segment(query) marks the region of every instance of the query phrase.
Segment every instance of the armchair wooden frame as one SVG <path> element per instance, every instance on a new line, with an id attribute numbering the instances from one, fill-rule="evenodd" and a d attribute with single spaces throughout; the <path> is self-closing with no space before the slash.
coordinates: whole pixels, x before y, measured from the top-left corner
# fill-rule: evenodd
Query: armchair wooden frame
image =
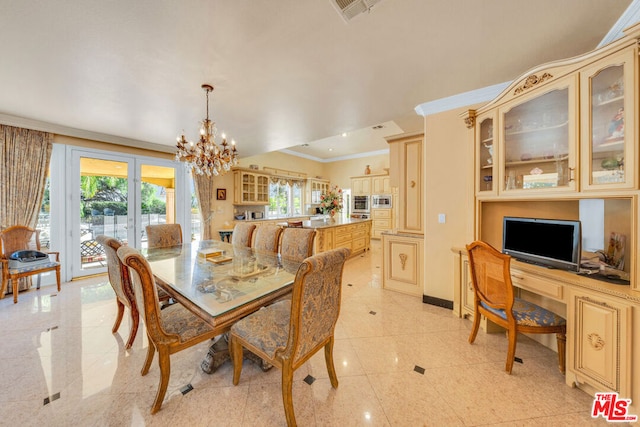
<path id="1" fill-rule="evenodd" d="M 475 295 L 474 300 L 474 316 L 472 329 L 469 338 L 469 344 L 474 342 L 479 328 L 481 315 L 507 330 L 508 340 L 508 350 L 505 370 L 511 375 L 515 354 L 518 332 L 526 333 L 543 334 L 555 333 L 557 341 L 559 370 L 565 374 L 566 321 L 558 316 L 530 302 L 528 307 L 547 315 L 553 321 L 545 322 L 533 322 L 537 319 L 529 319 L 525 322 L 519 322 L 514 314 L 517 310 L 510 269 L 510 256 L 502 253 L 485 242 L 475 241 L 465 247 L 468 251 L 470 272 Z"/>
<path id="2" fill-rule="evenodd" d="M 18 279 L 35 275 L 50 271 L 56 271 L 57 290 L 61 291 L 59 252 L 45 252 L 55 256 L 56 261 L 28 268 L 11 268 L 9 265 L 9 258 L 12 253 L 22 250 L 34 249 L 40 251 L 41 249 L 39 238 L 40 231 L 26 226 L 18 225 L 12 226 L 0 231 L 0 261 L 2 269 L 2 281 L 0 289 L 0 298 L 4 298 L 10 281 L 12 282 L 14 304 L 18 302 Z"/>

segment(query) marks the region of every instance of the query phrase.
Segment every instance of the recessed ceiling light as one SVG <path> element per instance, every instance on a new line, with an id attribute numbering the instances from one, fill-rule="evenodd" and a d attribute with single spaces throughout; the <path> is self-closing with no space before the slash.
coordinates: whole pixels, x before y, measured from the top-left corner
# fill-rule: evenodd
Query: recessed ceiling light
<path id="1" fill-rule="evenodd" d="M 328 151 L 333 151 L 333 148 L 329 148 Z"/>
<path id="2" fill-rule="evenodd" d="M 346 137 L 348 134 L 345 132 L 344 131 L 341 135 L 342 137 Z"/>

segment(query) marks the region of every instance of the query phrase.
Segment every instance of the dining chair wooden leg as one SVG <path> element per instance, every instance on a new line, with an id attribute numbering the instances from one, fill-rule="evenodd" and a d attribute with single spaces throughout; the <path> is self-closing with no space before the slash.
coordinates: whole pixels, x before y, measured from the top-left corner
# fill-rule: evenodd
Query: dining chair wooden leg
<path id="1" fill-rule="evenodd" d="M 556 333 L 558 353 L 559 367 L 561 373 L 565 375 L 566 369 L 566 334 L 562 333 Z"/>
<path id="2" fill-rule="evenodd" d="M 136 337 L 137 332 L 139 327 L 140 317 L 137 307 L 134 306 L 130 308 L 131 314 L 131 327 L 129 335 L 125 348 L 130 350 Z"/>
<path id="3" fill-rule="evenodd" d="M 19 284 L 19 280 L 13 279 L 11 280 L 13 291 L 13 296 L 14 304 L 17 303 L 18 299 Z"/>
<path id="4" fill-rule="evenodd" d="M 154 355 L 155 351 L 155 347 L 151 339 L 149 337 L 148 342 L 148 349 L 147 354 L 141 373 L 142 376 L 146 375 L 149 371 Z"/>
<path id="5" fill-rule="evenodd" d="M 243 347 L 240 342 L 231 335 L 229 345 L 229 349 L 233 363 L 233 384 L 238 385 L 242 369 L 243 357 Z"/>
<path id="6" fill-rule="evenodd" d="M 474 313 L 474 318 L 473 323 L 468 341 L 472 344 L 475 340 L 477 335 L 480 323 L 480 314 L 477 309 L 476 309 Z"/>
<path id="7" fill-rule="evenodd" d="M 293 427 L 297 425 L 293 406 L 292 397 L 292 391 L 293 375 L 294 371 L 289 363 L 285 363 L 282 367 L 282 393 L 284 409 L 288 427 Z"/>
<path id="8" fill-rule="evenodd" d="M 511 374 L 513 366 L 515 355 L 517 340 L 517 333 L 514 329 L 507 332 L 508 336 L 508 351 L 506 365 L 505 371 Z"/>
<path id="9" fill-rule="evenodd" d="M 61 290 L 60 272 L 60 267 L 59 265 L 56 269 L 56 275 L 57 287 L 57 291 L 60 292 Z"/>
<path id="10" fill-rule="evenodd" d="M 325 360 L 332 387 L 337 389 L 338 385 L 338 379 L 336 374 L 334 362 L 333 357 L 333 352 L 334 340 L 333 336 L 331 336 L 329 342 L 324 346 Z"/>
<path id="11" fill-rule="evenodd" d="M 8 280 L 5 275 L 8 273 L 3 273 L 2 282 L 0 288 L 0 299 L 4 297 L 6 293 L 8 286 Z"/>
<path id="12" fill-rule="evenodd" d="M 112 333 L 116 333 L 117 332 L 119 328 L 124 315 L 125 308 L 124 304 L 117 299 L 116 298 L 117 308 L 118 310 L 116 318 L 114 324 L 112 328 Z"/>
<path id="13" fill-rule="evenodd" d="M 170 375 L 170 358 L 169 349 L 163 346 L 159 346 L 158 349 L 159 361 L 160 377 L 160 381 L 156 396 L 151 410 L 151 414 L 154 414 L 159 411 L 162 405 L 168 386 Z"/>

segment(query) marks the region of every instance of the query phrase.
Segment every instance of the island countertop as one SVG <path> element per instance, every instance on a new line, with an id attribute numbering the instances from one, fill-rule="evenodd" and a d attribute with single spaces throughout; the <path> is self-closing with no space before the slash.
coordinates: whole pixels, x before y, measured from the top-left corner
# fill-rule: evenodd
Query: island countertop
<path id="1" fill-rule="evenodd" d="M 347 218 L 336 218 L 334 221 L 330 220 L 324 221 L 323 219 L 315 220 L 306 220 L 302 221 L 302 227 L 305 228 L 319 229 L 330 228 L 360 223 L 371 222 L 371 219 Z M 279 225 L 287 227 L 287 222 L 281 222 L 277 224 Z"/>

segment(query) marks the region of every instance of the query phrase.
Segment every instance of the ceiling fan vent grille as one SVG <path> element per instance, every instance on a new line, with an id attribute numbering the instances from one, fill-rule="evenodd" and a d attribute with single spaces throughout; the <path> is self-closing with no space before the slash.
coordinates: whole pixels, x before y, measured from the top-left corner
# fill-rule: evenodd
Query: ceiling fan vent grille
<path id="1" fill-rule="evenodd" d="M 376 4 L 382 0 L 330 0 L 336 8 L 345 21 L 348 21 L 360 14 L 367 11 Z"/>

